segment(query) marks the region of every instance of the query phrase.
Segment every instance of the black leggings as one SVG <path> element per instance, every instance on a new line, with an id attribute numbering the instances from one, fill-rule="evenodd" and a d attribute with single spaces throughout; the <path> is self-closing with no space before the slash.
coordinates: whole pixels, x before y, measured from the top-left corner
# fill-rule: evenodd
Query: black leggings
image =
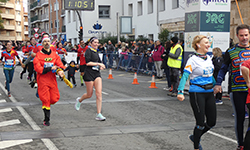
<path id="1" fill-rule="evenodd" d="M 250 148 L 250 122 L 249 120 L 248 128 L 245 136 L 244 143 L 244 150 L 249 150 Z M 249 104 L 247 104 L 248 109 L 250 112 L 250 102 Z"/>
<path id="2" fill-rule="evenodd" d="M 233 92 L 231 93 L 230 94 L 230 100 L 231 100 L 234 111 L 235 118 L 234 116 L 235 122 L 235 131 L 237 139 L 238 144 L 239 146 L 243 146 L 244 145 L 243 142 L 244 127 L 245 115 L 245 108 L 246 100 L 248 92 Z"/>
<path id="3" fill-rule="evenodd" d="M 70 81 L 71 77 L 74 85 L 75 84 L 76 84 L 75 78 L 74 74 L 73 76 L 69 75 L 68 76 L 68 80 Z"/>
<path id="4" fill-rule="evenodd" d="M 194 149 L 198 149 L 199 147 L 199 143 L 201 136 L 214 126 L 215 126 L 216 122 L 216 107 L 215 100 L 213 92 L 209 92 L 211 93 L 190 93 L 190 103 L 193 110 L 194 115 L 196 120 L 196 125 L 193 132 L 194 142 Z M 206 122 L 205 120 L 206 117 Z"/>

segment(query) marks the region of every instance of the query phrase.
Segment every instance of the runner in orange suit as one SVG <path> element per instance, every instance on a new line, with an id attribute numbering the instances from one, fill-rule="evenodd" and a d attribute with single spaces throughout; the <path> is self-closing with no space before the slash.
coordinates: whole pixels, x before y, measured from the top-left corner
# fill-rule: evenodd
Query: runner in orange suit
<path id="1" fill-rule="evenodd" d="M 50 125 L 50 105 L 55 103 L 59 100 L 60 96 L 55 75 L 57 71 L 57 74 L 62 77 L 64 76 L 64 72 L 60 68 L 64 69 L 66 68 L 62 63 L 60 57 L 55 52 L 50 49 L 50 39 L 46 37 L 42 41 L 43 49 L 39 52 L 37 52 L 36 56 L 33 62 L 34 63 L 34 67 L 37 73 L 37 77 L 38 89 L 39 97 L 42 102 L 42 108 L 44 112 L 45 117 L 43 125 L 48 126 Z"/>

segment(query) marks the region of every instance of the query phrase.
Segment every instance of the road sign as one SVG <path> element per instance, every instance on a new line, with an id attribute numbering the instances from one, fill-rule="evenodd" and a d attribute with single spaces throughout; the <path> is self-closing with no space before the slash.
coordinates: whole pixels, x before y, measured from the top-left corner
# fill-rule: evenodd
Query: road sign
<path id="1" fill-rule="evenodd" d="M 39 34 L 37 33 L 36 32 L 33 36 L 37 39 L 39 38 Z"/>
<path id="2" fill-rule="evenodd" d="M 46 33 L 44 30 L 42 33 L 41 31 L 41 36 L 45 33 Z"/>
<path id="3" fill-rule="evenodd" d="M 94 9 L 94 4 L 95 6 L 94 0 L 64 0 L 64 9 L 67 10 L 78 10 L 93 11 Z"/>
<path id="4" fill-rule="evenodd" d="M 33 28 L 36 33 L 38 32 L 39 28 Z"/>

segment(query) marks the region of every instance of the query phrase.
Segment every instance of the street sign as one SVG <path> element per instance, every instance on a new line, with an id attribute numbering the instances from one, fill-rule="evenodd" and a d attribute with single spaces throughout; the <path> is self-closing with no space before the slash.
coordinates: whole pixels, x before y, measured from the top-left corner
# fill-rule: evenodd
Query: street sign
<path id="1" fill-rule="evenodd" d="M 95 6 L 94 0 L 64 0 L 64 9 L 67 10 L 78 10 L 93 11 L 94 9 L 94 4 Z"/>
<path id="2" fill-rule="evenodd" d="M 33 28 L 36 33 L 38 32 L 39 28 Z"/>
<path id="3" fill-rule="evenodd" d="M 41 36 L 45 33 L 46 33 L 44 30 L 42 33 L 41 31 Z"/>
<path id="4" fill-rule="evenodd" d="M 37 39 L 39 38 L 39 34 L 37 33 L 36 32 L 33 36 Z"/>

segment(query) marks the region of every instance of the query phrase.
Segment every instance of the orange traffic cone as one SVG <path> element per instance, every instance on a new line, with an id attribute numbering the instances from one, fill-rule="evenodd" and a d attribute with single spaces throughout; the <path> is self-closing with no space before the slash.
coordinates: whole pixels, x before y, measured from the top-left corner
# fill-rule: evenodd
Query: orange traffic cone
<path id="1" fill-rule="evenodd" d="M 133 84 L 139 84 L 137 79 L 137 75 L 136 71 L 134 75 L 134 79 L 132 83 Z"/>
<path id="2" fill-rule="evenodd" d="M 152 75 L 152 79 L 151 84 L 149 87 L 150 88 L 157 88 L 156 85 L 155 81 L 155 77 L 156 76 Z"/>
<path id="3" fill-rule="evenodd" d="M 112 75 L 112 69 L 109 70 L 109 75 L 107 79 L 114 79 Z"/>

